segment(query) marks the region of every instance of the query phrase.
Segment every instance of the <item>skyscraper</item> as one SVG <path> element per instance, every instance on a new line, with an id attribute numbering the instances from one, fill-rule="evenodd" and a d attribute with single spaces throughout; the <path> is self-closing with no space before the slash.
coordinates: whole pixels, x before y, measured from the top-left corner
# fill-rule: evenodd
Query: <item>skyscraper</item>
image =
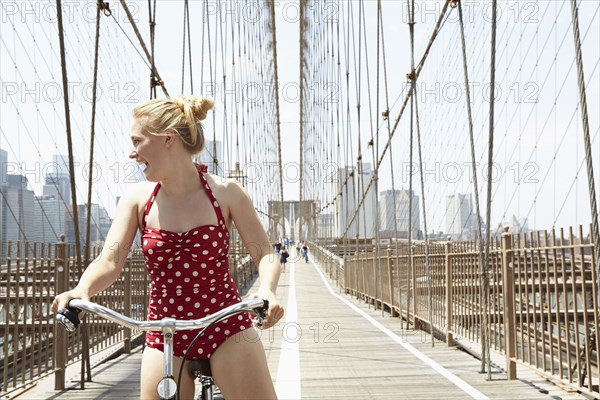
<path id="1" fill-rule="evenodd" d="M 472 239 L 472 229 L 476 224 L 476 216 L 473 210 L 472 194 L 455 194 L 447 197 L 446 208 L 446 233 L 452 236 L 452 239 L 459 240 Z"/>
<path id="2" fill-rule="evenodd" d="M 62 200 L 48 194 L 47 196 L 36 196 L 34 204 L 34 217 L 35 235 L 36 241 L 44 243 L 52 243 L 60 241 L 60 236 L 66 233 L 66 207 Z"/>
<path id="3" fill-rule="evenodd" d="M 408 190 L 385 190 L 380 193 L 380 231 L 386 235 L 393 236 L 397 228 L 398 237 L 407 238 L 409 229 L 409 204 L 410 196 Z M 412 195 L 412 239 L 418 239 L 420 230 L 420 217 L 419 196 L 416 196 L 413 190 Z M 395 210 L 396 224 L 394 224 L 394 204 Z"/>
<path id="4" fill-rule="evenodd" d="M 8 158 L 6 150 L 0 149 L 0 187 L 5 186 L 8 184 L 7 177 L 7 170 Z"/>
<path id="5" fill-rule="evenodd" d="M 4 217 L 5 201 L 5 189 L 8 183 L 6 170 L 8 161 L 7 154 L 5 150 L 0 149 L 0 255 L 5 255 L 5 246 L 6 240 L 5 236 L 6 226 L 6 222 Z"/>
<path id="6" fill-rule="evenodd" d="M 375 191 L 375 186 L 372 184 L 368 191 L 364 197 L 364 201 L 357 211 L 357 206 L 363 197 L 364 191 L 368 184 L 372 176 L 371 165 L 368 163 L 359 163 L 355 166 L 338 169 L 337 176 L 333 183 L 335 193 L 341 193 L 336 202 L 335 228 L 337 232 L 333 232 L 333 234 L 341 237 L 345 231 L 348 237 L 375 237 L 377 217 L 376 212 L 377 193 Z M 345 186 L 343 186 L 346 178 L 350 175 Z"/>
<path id="7" fill-rule="evenodd" d="M 63 201 L 64 205 L 66 206 L 71 204 L 71 192 L 70 181 L 69 166 L 67 156 L 63 155 L 53 155 L 53 161 L 45 178 L 45 183 L 43 187 L 43 196 L 51 196 L 59 200 Z"/>
<path id="8" fill-rule="evenodd" d="M 21 175 L 17 175 L 7 174 L 7 185 L 2 187 L 2 197 L 4 201 L 2 203 L 2 235 L 3 252 L 7 248 L 3 245 L 9 241 L 34 241 L 33 219 L 34 201 L 34 192 L 28 189 L 28 181 L 26 177 Z"/>

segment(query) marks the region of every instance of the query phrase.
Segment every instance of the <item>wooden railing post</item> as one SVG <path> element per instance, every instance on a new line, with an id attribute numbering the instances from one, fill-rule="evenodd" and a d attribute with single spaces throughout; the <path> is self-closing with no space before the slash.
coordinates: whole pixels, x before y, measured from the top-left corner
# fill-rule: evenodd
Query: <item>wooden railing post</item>
<path id="1" fill-rule="evenodd" d="M 131 317 L 132 299 L 132 273 L 131 269 L 132 263 L 130 259 L 126 259 L 123 270 L 124 274 L 124 315 Z M 129 354 L 131 351 L 131 328 L 124 328 L 124 346 L 123 350 L 125 354 Z"/>
<path id="2" fill-rule="evenodd" d="M 388 282 L 387 281 L 389 294 L 390 304 L 390 315 L 395 318 L 398 314 L 394 310 L 394 295 L 393 274 L 393 270 L 392 252 L 391 245 L 388 245 L 386 251 L 386 263 Z M 398 310 L 400 310 L 400 304 L 398 304 Z"/>
<path id="3" fill-rule="evenodd" d="M 54 371 L 55 377 L 55 390 L 63 390 L 65 387 L 65 375 L 67 350 L 68 348 L 67 343 L 68 335 L 66 331 L 55 322 L 54 325 L 54 352 L 55 367 Z M 56 243 L 54 281 L 55 281 L 54 294 L 56 295 L 67 290 L 68 285 L 69 273 L 68 269 L 69 267 L 67 249 L 67 245 L 65 242 L 65 235 L 60 235 L 61 242 Z"/>
<path id="4" fill-rule="evenodd" d="M 415 250 L 416 246 L 412 244 L 411 249 L 410 258 L 411 258 L 410 262 L 412 267 L 412 273 L 411 282 L 413 290 L 412 291 L 412 301 L 413 325 L 416 330 L 420 327 L 420 323 L 418 321 L 419 317 L 417 314 L 417 287 L 416 270 L 414 261 L 415 259 Z"/>
<path id="5" fill-rule="evenodd" d="M 517 348 L 516 343 L 515 320 L 514 287 L 513 250 L 512 248 L 513 240 L 512 234 L 509 233 L 507 227 L 502 235 L 502 255 L 503 277 L 503 288 L 502 288 L 504 304 L 504 325 L 503 323 L 505 341 L 507 380 L 515 380 L 517 376 L 516 371 L 516 352 Z"/>
<path id="6" fill-rule="evenodd" d="M 446 338 L 447 346 L 454 346 L 453 333 L 452 329 L 453 323 L 453 304 L 452 281 L 451 254 L 452 245 L 450 236 L 448 236 L 448 240 L 445 244 L 445 260 L 446 290 Z"/>

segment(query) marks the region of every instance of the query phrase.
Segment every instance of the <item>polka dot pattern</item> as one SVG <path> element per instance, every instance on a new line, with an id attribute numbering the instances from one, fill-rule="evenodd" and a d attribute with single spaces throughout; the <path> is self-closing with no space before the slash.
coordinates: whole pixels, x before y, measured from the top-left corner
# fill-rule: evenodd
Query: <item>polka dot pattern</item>
<path id="1" fill-rule="evenodd" d="M 146 226 L 146 219 L 160 187 L 158 183 L 146 205 L 143 222 L 142 246 L 146 261 L 146 267 L 150 277 L 150 295 L 148 320 L 158 320 L 168 317 L 186 320 L 201 318 L 241 300 L 238 290 L 229 272 L 228 252 L 230 235 L 225 225 L 221 210 L 203 174 L 208 168 L 203 165 L 198 165 L 199 177 L 212 204 L 218 220 L 218 225 L 205 225 L 194 228 L 186 232 L 175 232 Z M 238 317 L 225 320 L 213 325 L 194 345 L 187 357 L 191 359 L 197 358 L 208 359 L 227 338 L 250 327 L 252 322 L 246 313 Z M 183 356 L 189 345 L 199 331 L 180 331 L 174 335 L 174 354 L 179 357 Z M 146 332 L 146 346 L 163 351 L 163 336 L 161 332 Z"/>

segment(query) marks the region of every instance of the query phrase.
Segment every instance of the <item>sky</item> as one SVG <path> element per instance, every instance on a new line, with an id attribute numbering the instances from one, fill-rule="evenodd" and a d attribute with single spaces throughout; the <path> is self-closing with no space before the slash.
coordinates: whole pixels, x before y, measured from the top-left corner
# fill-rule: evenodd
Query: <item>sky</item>
<path id="1" fill-rule="evenodd" d="M 494 209 L 493 221 L 526 216 L 535 227 L 564 226 L 590 222 L 589 199 L 583 153 L 581 118 L 579 114 L 569 2 L 533 1 L 499 1 L 495 152 Z M 65 153 L 66 143 L 55 3 L 42 1 L 3 1 L 0 14 L 1 148 L 7 150 L 12 173 L 25 173 L 35 193 L 40 194 L 44 175 L 52 167 L 52 154 Z M 426 209 L 433 230 L 443 229 L 445 200 L 451 194 L 473 192 L 464 104 L 465 94 L 455 9 L 449 15 L 427 59 L 418 87 L 421 122 Z M 122 9 L 112 1 L 113 17 L 102 18 L 99 116 L 95 122 L 102 138 L 96 144 L 94 199 L 112 212 L 117 198 L 140 172 L 127 160 L 130 111 L 135 104 L 148 98 L 148 69 L 137 41 Z M 75 156 L 80 165 L 77 174 L 78 184 L 88 182 L 84 160 L 88 159 L 95 10 L 91 2 L 63 1 Z M 352 25 L 354 31 L 340 39 L 341 73 L 349 72 L 351 79 L 348 90 L 344 81 L 334 81 L 335 107 L 355 109 L 360 90 L 362 108 L 361 131 L 363 152 L 369 135 L 385 127 L 381 120 L 368 118 L 375 100 L 376 42 L 376 2 L 368 0 L 364 3 L 366 46 L 357 62 L 357 22 Z M 299 7 L 297 1 L 277 1 L 275 6 L 284 164 L 291 166 L 299 162 Z M 484 167 L 487 149 L 490 34 L 489 1 L 464 1 L 464 9 L 476 146 L 481 200 L 485 199 Z M 410 51 L 405 2 L 382 1 L 391 117 L 396 117 L 407 88 L 405 76 L 410 69 Z M 158 1 L 156 35 L 157 68 L 172 95 L 181 91 L 182 1 Z M 599 51 L 598 44 L 600 21 L 597 2 L 582 0 L 580 16 L 589 110 L 598 109 L 600 86 Z M 392 187 L 390 159 L 395 160 L 394 188 L 409 188 L 409 119 L 406 111 L 392 139 L 393 157 L 387 152 L 380 171 L 380 191 Z M 415 56 L 419 61 L 441 8 L 441 1 L 417 1 Z M 323 2 L 315 21 L 332 20 L 348 33 L 347 19 L 350 11 L 356 21 L 360 2 Z M 201 0 L 192 0 L 190 6 L 195 76 L 206 60 L 200 60 Z M 589 112 L 597 192 L 600 185 L 600 149 L 598 113 Z M 346 123 L 353 127 L 353 136 L 344 142 L 342 165 L 355 163 L 358 147 L 356 114 L 352 111 Z M 147 1 L 127 2 L 145 40 L 149 44 Z M 254 18 L 253 2 L 234 2 L 227 15 L 243 23 Z M 298 199 L 299 189 L 293 167 L 284 171 L 284 199 Z M 217 98 L 217 122 L 206 121 L 208 134 L 221 131 L 220 120 L 225 111 Z M 211 16 L 216 18 L 216 7 L 226 2 L 209 1 Z M 379 136 L 381 152 L 388 136 L 384 130 Z M 419 175 L 414 175 L 413 187 L 420 195 Z M 230 23 L 220 23 L 225 30 L 233 28 Z M 86 192 L 80 188 L 78 198 L 85 198 Z M 363 160 L 374 164 L 370 155 Z M 308 67 L 318 71 L 319 64 Z M 356 84 L 359 72 L 363 78 Z"/>

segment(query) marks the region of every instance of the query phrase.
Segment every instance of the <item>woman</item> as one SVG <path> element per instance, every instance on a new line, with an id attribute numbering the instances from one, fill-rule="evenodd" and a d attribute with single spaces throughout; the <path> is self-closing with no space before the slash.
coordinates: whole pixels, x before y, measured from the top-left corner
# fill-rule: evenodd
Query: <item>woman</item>
<path id="1" fill-rule="evenodd" d="M 288 259 L 290 255 L 287 250 L 287 246 L 283 246 L 280 255 L 280 263 L 282 267 L 282 271 L 285 272 L 285 267 Z"/>
<path id="2" fill-rule="evenodd" d="M 204 134 L 200 122 L 213 106 L 213 100 L 177 97 L 173 99 L 157 99 L 141 104 L 134 109 L 131 136 L 133 149 L 128 157 L 143 165 L 147 182 L 139 183 L 121 198 L 103 251 L 88 267 L 75 288 L 56 297 L 53 303 L 54 312 L 66 307 L 70 299 L 77 298 L 87 300 L 109 286 L 118 278 L 138 230 L 142 236 L 142 246 L 150 279 L 149 319 L 175 318 L 182 319 L 200 318 L 239 301 L 240 296 L 230 275 L 228 261 L 229 233 L 234 222 L 246 249 L 259 266 L 260 286 L 256 295 L 269 300 L 268 318 L 263 328 L 272 327 L 283 315 L 283 308 L 278 304 L 275 294 L 280 271 L 279 258 L 273 256 L 268 238 L 257 216 L 250 198 L 239 184 L 207 174 L 205 167 L 194 164 L 191 157 L 204 148 Z M 244 340 L 245 330 L 254 329 L 247 315 L 240 320 L 236 316 L 217 324 L 201 338 L 188 355 L 190 359 L 208 360 L 215 381 L 226 398 L 276 398 L 261 341 Z M 141 399 L 157 398 L 156 385 L 163 375 L 162 332 L 148 332 L 142 360 L 141 379 Z M 178 373 L 183 354 L 196 333 L 186 331 L 176 333 L 174 340 L 174 372 Z M 192 375 L 184 368 L 180 390 L 181 398 L 192 398 L 195 389 Z"/>

